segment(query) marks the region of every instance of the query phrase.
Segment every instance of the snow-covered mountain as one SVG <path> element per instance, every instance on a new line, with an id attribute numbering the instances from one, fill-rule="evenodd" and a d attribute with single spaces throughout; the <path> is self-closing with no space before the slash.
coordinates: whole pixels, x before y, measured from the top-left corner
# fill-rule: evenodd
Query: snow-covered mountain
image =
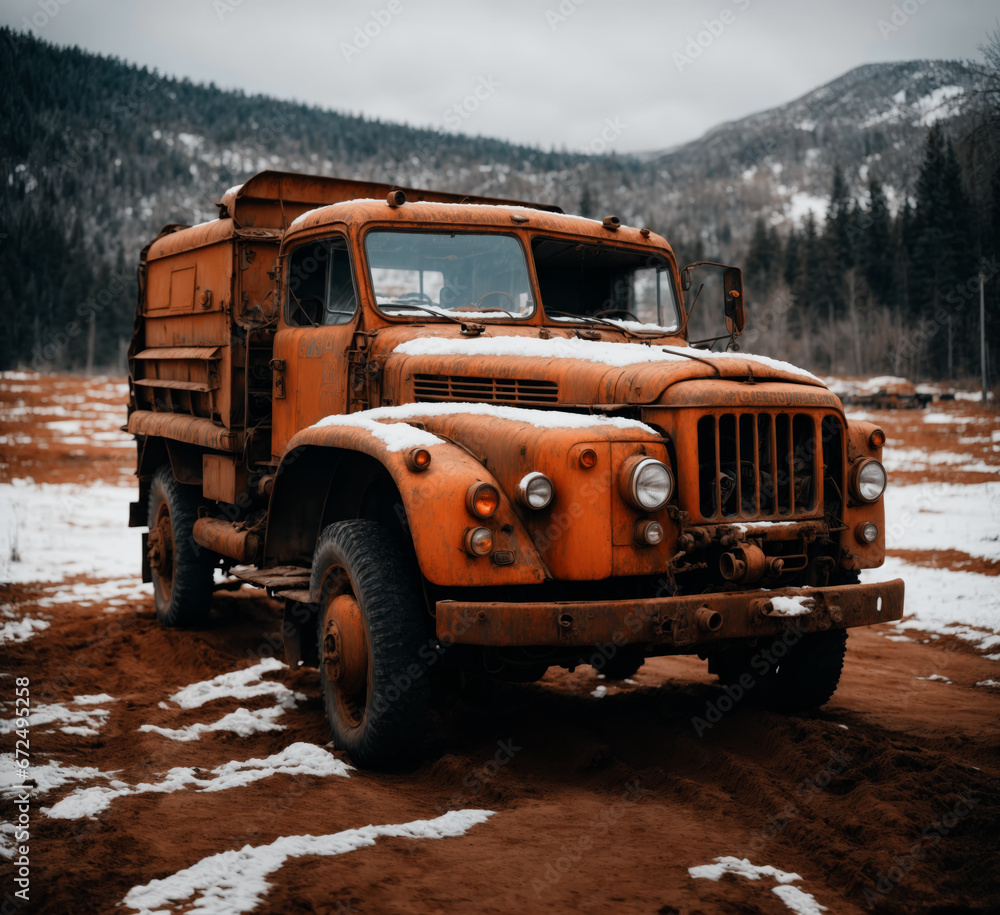
<path id="1" fill-rule="evenodd" d="M 821 217 L 825 213 L 834 166 L 839 162 L 854 196 L 861 194 L 872 173 L 884 183 L 891 207 L 899 204 L 903 196 L 912 192 L 928 126 L 941 121 L 956 139 L 972 122 L 981 80 L 972 66 L 958 61 L 918 61 L 864 65 L 782 106 L 719 125 L 700 138 L 682 146 L 643 156 L 646 162 L 670 173 L 676 184 L 690 189 L 685 196 L 693 207 L 678 199 L 673 218 L 683 224 L 696 224 L 699 204 L 725 202 L 725 215 L 717 213 L 718 221 L 729 221 L 738 237 L 756 215 L 764 215 L 773 225 L 799 221 L 810 208 Z"/>

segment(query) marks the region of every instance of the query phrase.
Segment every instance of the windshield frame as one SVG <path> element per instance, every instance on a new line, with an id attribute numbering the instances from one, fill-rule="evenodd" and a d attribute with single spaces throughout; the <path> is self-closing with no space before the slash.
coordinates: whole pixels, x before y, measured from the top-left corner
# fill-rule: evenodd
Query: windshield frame
<path id="1" fill-rule="evenodd" d="M 531 233 L 529 240 L 533 277 L 538 289 L 539 310 L 546 326 L 568 328 L 581 324 L 619 330 L 628 334 L 639 334 L 650 337 L 682 335 L 686 324 L 686 312 L 684 300 L 679 294 L 676 257 L 671 248 L 655 247 L 638 247 L 633 244 L 624 244 L 598 237 L 575 235 L 549 231 L 538 231 Z M 646 259 L 660 260 L 665 264 L 663 272 L 668 274 L 669 287 L 676 313 L 676 323 L 673 327 L 651 323 L 638 323 L 622 319 L 590 316 L 586 315 L 572 316 L 561 314 L 559 308 L 549 313 L 538 275 L 538 265 L 535 259 L 535 243 L 544 240 L 589 245 L 595 247 L 630 253 Z"/>
<path id="2" fill-rule="evenodd" d="M 366 226 L 359 238 L 359 251 L 367 287 L 367 294 L 376 314 L 388 321 L 410 324 L 429 322 L 518 324 L 523 325 L 536 319 L 540 313 L 537 283 L 529 248 L 523 235 L 515 231 L 499 230 L 487 225 L 428 225 L 417 227 L 401 226 L 397 223 L 379 223 Z M 471 236 L 498 236 L 513 239 L 519 247 L 527 279 L 531 309 L 522 315 L 507 312 L 505 317 L 500 315 L 501 308 L 494 311 L 453 311 L 442 308 L 440 314 L 434 312 L 441 306 L 425 306 L 415 303 L 403 314 L 393 313 L 384 309 L 377 300 L 367 244 L 370 234 L 379 232 L 394 234 L 410 234 L 448 236 L 464 235 Z"/>

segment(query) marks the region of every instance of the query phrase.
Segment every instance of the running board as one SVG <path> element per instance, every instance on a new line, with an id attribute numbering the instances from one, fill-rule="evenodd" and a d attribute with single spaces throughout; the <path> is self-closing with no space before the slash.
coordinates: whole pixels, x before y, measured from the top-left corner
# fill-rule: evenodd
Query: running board
<path id="1" fill-rule="evenodd" d="M 290 599 L 302 601 L 302 593 L 308 598 L 308 589 L 311 577 L 311 571 L 308 567 L 288 566 L 279 566 L 265 569 L 235 569 L 230 571 L 233 576 L 255 587 L 267 589 L 274 592 L 292 592 L 296 595 L 286 594 Z"/>

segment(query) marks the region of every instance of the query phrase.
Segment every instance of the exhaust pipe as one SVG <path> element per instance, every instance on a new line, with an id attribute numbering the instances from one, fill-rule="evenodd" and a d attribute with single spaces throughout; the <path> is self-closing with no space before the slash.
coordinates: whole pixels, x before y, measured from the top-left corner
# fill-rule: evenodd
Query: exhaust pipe
<path id="1" fill-rule="evenodd" d="M 193 538 L 200 546 L 242 563 L 251 563 L 256 556 L 259 548 L 259 539 L 251 531 L 237 531 L 230 522 L 208 517 L 198 519 L 193 526 Z"/>

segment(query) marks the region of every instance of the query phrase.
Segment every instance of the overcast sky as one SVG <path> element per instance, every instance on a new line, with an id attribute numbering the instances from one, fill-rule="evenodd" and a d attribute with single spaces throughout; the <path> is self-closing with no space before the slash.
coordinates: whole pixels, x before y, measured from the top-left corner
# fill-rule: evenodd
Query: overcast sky
<path id="1" fill-rule="evenodd" d="M 153 4 L 89 0 L 2 0 L 0 21 L 47 39 L 157 68 L 162 73 L 413 125 L 491 136 L 547 148 L 638 151 L 664 148 L 694 138 L 717 123 L 785 103 L 863 63 L 923 58 L 979 58 L 977 47 L 998 24 L 996 0 L 722 0 L 675 3 L 640 0 L 497 0 L 490 2 L 447 0 L 285 0 L 172 0 Z"/>

